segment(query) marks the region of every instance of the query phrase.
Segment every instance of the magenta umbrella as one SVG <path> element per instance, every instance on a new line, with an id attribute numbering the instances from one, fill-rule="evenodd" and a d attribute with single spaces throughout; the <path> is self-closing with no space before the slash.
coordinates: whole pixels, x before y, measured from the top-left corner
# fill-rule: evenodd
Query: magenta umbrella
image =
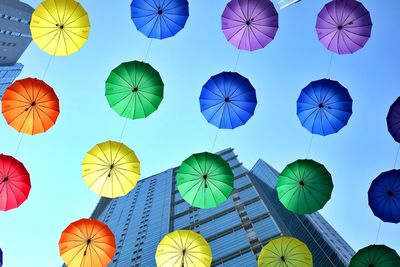
<path id="1" fill-rule="evenodd" d="M 327 49 L 338 54 L 350 54 L 364 47 L 371 35 L 372 23 L 369 12 L 360 2 L 353 0 L 333 0 L 324 6 L 324 7 L 320 12 L 317 19 L 316 28 L 319 39 Z"/>
<path id="2" fill-rule="evenodd" d="M 274 6 L 270 0 L 232 0 L 227 5 L 222 15 L 222 29 L 228 41 L 230 42 L 239 49 L 251 51 L 263 48 L 273 40 L 278 29 L 278 14 Z"/>

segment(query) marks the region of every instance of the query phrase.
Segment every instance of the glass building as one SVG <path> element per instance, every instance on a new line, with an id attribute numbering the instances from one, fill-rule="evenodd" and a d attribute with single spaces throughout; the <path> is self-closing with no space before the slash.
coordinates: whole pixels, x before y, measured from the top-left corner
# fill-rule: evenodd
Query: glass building
<path id="1" fill-rule="evenodd" d="M 0 5 L 0 66 L 10 66 L 15 64 L 28 46 L 32 40 L 29 25 L 34 9 L 29 5 L 17 0 L 1 0 Z"/>
<path id="2" fill-rule="evenodd" d="M 277 3 L 280 9 L 282 9 L 291 5 L 300 1 L 301 0 L 277 0 Z"/>
<path id="3" fill-rule="evenodd" d="M 0 66 L 0 99 L 1 99 L 3 95 L 5 90 L 11 85 L 21 72 L 24 66 L 19 63 L 14 64 L 16 65 L 8 66 Z"/>
<path id="4" fill-rule="evenodd" d="M 250 172 L 244 167 L 232 149 L 227 149 L 218 153 L 230 164 L 235 177 L 234 184 L 235 188 L 230 198 L 219 207 L 205 210 L 193 208 L 182 199 L 175 185 L 175 175 L 178 168 L 174 168 L 139 181 L 136 187 L 126 196 L 114 199 L 101 198 L 91 217 L 97 218 L 109 225 L 115 235 L 117 248 L 113 259 L 109 266 L 116 267 L 156 266 L 154 256 L 159 241 L 168 233 L 177 229 L 190 229 L 199 233 L 205 237 L 211 246 L 213 257 L 212 266 L 236 266 L 250 267 L 257 266 L 257 257 L 262 247 L 272 239 L 284 235 L 294 236 L 300 239 L 308 245 L 313 254 L 314 266 L 320 267 L 337 266 L 348 266 L 349 261 L 354 252 L 350 247 L 318 213 L 308 216 L 296 216 L 287 211 L 279 202 L 275 188 L 278 172 L 260 159 Z"/>

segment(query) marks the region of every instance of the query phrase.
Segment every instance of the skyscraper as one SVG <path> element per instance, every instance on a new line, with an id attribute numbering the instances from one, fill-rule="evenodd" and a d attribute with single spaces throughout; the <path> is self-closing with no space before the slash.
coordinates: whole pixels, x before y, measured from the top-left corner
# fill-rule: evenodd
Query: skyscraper
<path id="1" fill-rule="evenodd" d="M 23 68 L 23 64 L 17 64 L 18 60 L 32 40 L 29 25 L 31 18 L 34 9 L 30 6 L 17 0 L 2 0 L 0 3 L 0 100 L 5 90 L 14 80 L 19 74 Z"/>
<path id="2" fill-rule="evenodd" d="M 212 266 L 236 266 L 250 267 L 257 266 L 257 257 L 262 247 L 272 239 L 284 235 L 294 236 L 306 243 L 313 254 L 314 266 L 320 267 L 337 266 L 347 266 L 354 251 L 318 213 L 307 216 L 296 216 L 285 209 L 279 202 L 275 188 L 278 172 L 260 159 L 250 172 L 240 162 L 232 149 L 227 149 L 218 153 L 230 164 L 235 177 L 234 184 L 235 188 L 230 198 L 219 207 L 206 210 L 193 208 L 188 205 L 180 196 L 175 184 L 175 176 L 178 168 L 173 168 L 161 173 L 139 181 L 135 189 L 126 196 L 114 199 L 101 198 L 92 216 L 108 224 L 115 234 L 117 249 L 113 260 L 109 266 L 118 267 L 155 266 L 154 255 L 158 244 L 164 235 L 177 229 L 190 229 L 203 235 L 210 244 L 213 255 Z"/>

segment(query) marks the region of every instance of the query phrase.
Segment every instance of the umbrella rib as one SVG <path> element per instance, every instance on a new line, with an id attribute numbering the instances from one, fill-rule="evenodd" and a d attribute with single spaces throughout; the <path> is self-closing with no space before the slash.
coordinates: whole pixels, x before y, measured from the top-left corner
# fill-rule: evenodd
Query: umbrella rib
<path id="1" fill-rule="evenodd" d="M 50 23 L 58 22 L 57 21 L 57 19 L 53 17 L 52 12 L 50 12 L 44 4 L 41 4 L 42 8 L 43 7 L 53 20 L 54 21 Z"/>
<path id="2" fill-rule="evenodd" d="M 65 18 L 64 26 L 67 26 L 72 23 L 80 19 L 85 16 L 87 16 L 87 13 L 85 12 L 83 12 L 82 16 L 79 17 L 71 21 L 69 21 L 74 14 L 77 10 L 80 5 L 79 3 L 76 3 L 74 10 L 73 10 L 70 15 L 66 20 Z"/>
<path id="3" fill-rule="evenodd" d="M 240 7 L 240 12 L 241 10 L 242 14 L 239 14 L 235 12 L 236 11 L 232 9 L 229 5 L 229 4 L 228 2 L 227 9 L 228 7 L 231 11 L 233 13 L 243 20 L 243 21 L 246 20 L 245 15 L 244 15 L 242 10 L 241 9 Z M 225 17 L 225 18 L 230 20 L 232 18 L 228 17 Z"/>

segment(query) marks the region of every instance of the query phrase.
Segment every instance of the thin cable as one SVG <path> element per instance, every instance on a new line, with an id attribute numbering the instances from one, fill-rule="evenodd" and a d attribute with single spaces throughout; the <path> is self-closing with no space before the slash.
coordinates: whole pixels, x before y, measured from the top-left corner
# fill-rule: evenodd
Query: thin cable
<path id="1" fill-rule="evenodd" d="M 239 50 L 237 56 L 233 71 L 236 71 L 238 66 L 239 58 L 240 58 L 241 50 Z"/>
<path id="2" fill-rule="evenodd" d="M 306 159 L 308 159 L 310 153 L 313 140 L 314 134 L 311 134 L 311 137 L 309 143 L 307 152 Z"/>
<path id="3" fill-rule="evenodd" d="M 375 244 L 377 243 L 381 228 L 382 221 L 379 221 L 379 224 L 377 233 L 375 241 L 374 245 Z"/>
<path id="4" fill-rule="evenodd" d="M 144 62 L 147 60 L 149 53 L 152 43 L 153 39 L 150 39 L 150 41 L 148 45 L 146 53 L 144 58 L 143 61 Z"/>
<path id="5" fill-rule="evenodd" d="M 119 143 L 121 143 L 124 133 L 126 129 L 128 118 L 126 118 L 121 132 L 119 140 Z"/>
<path id="6" fill-rule="evenodd" d="M 334 53 L 331 53 L 330 62 L 329 60 L 328 68 L 326 76 L 326 78 L 330 79 L 329 78 L 331 70 L 332 63 L 333 59 Z"/>
<path id="7" fill-rule="evenodd" d="M 393 169 L 394 168 L 395 170 L 397 163 L 398 159 L 400 150 L 400 144 L 399 144 L 396 155 L 394 165 Z"/>
<path id="8" fill-rule="evenodd" d="M 211 154 L 213 152 L 215 147 L 219 131 L 219 128 L 218 128 L 215 135 L 212 147 L 211 150 Z"/>

